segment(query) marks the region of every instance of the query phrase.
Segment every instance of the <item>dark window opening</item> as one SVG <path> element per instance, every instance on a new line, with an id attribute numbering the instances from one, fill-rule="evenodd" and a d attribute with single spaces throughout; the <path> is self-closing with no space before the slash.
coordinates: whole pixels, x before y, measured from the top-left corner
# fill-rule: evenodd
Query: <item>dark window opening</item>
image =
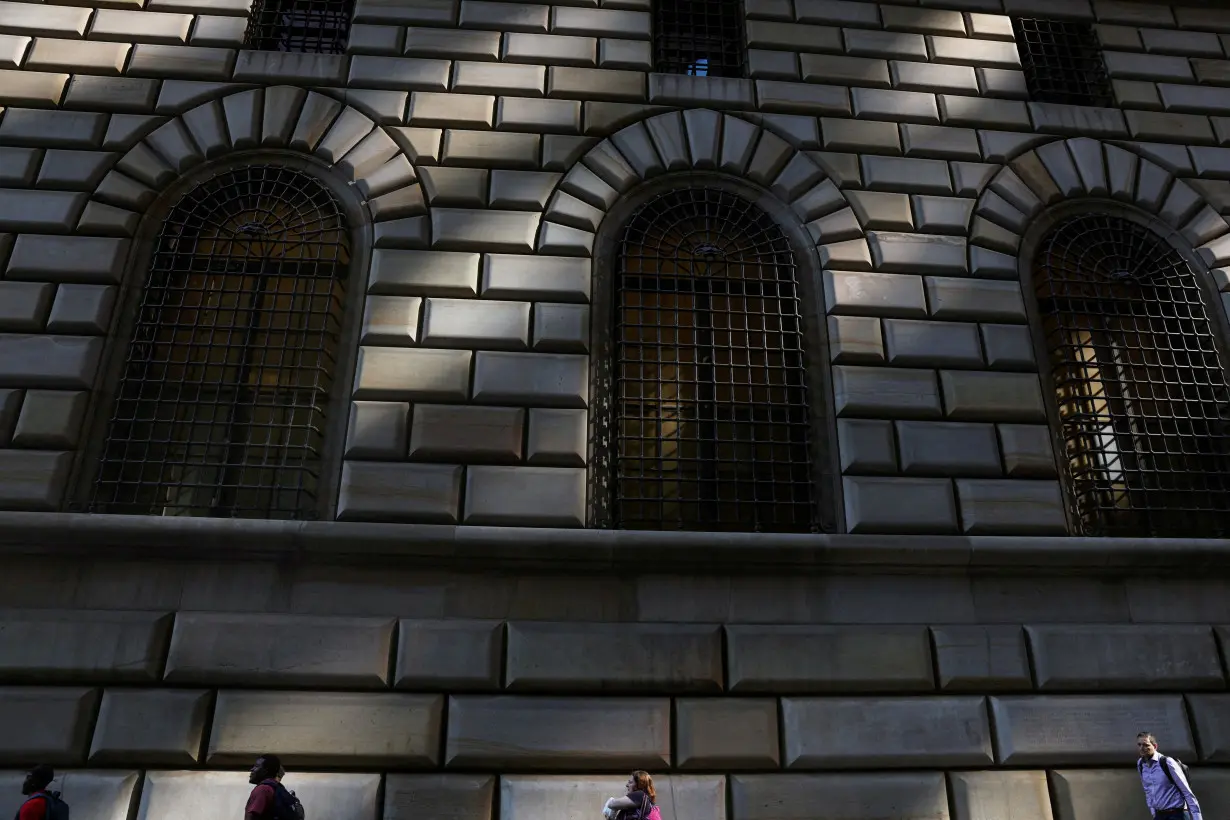
<path id="1" fill-rule="evenodd" d="M 349 248 L 344 219 L 333 196 L 307 175 L 285 168 L 255 166 L 220 174 L 187 193 L 164 222 L 137 311 L 135 327 L 106 435 L 90 508 L 92 512 L 180 516 L 304 519 L 316 517 L 327 406 L 337 357 Z"/>
<path id="2" fill-rule="evenodd" d="M 1058 226 L 1045 238 L 1034 264 L 1035 288 L 1051 366 L 1062 440 L 1061 463 L 1066 461 L 1070 512 L 1082 535 L 1100 536 L 1223 537 L 1230 534 L 1230 408 L 1225 373 L 1199 284 L 1183 259 L 1146 228 L 1121 218 L 1095 214 L 1076 217 Z"/>
<path id="3" fill-rule="evenodd" d="M 1090 23 L 1013 17 L 1013 28 L 1030 98 L 1035 101 L 1090 106 L 1110 106 L 1114 102 L 1096 31 Z"/>
<path id="4" fill-rule="evenodd" d="M 245 47 L 258 50 L 316 53 L 343 53 L 347 45 L 353 10 L 353 0 L 255 0 L 245 35 Z"/>
<path id="5" fill-rule="evenodd" d="M 634 214 L 620 243 L 614 305 L 614 394 L 611 405 L 614 450 L 611 472 L 614 526 L 627 529 L 807 532 L 816 529 L 815 479 L 810 456 L 810 421 L 800 302 L 794 257 L 784 234 L 766 213 L 740 197 L 721 190 L 699 188 L 665 193 L 649 201 Z"/>
<path id="6" fill-rule="evenodd" d="M 745 56 L 741 3 L 737 0 L 658 0 L 654 4 L 654 36 L 655 72 L 698 76 L 743 77 Z"/>

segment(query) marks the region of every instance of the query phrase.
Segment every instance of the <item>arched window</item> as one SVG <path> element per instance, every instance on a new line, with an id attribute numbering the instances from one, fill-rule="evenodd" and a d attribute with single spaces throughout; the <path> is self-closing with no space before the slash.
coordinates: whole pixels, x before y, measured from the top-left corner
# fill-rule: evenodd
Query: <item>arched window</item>
<path id="1" fill-rule="evenodd" d="M 614 526 L 634 529 L 770 531 L 810 531 L 815 526 L 814 481 L 809 449 L 810 418 L 796 268 L 789 241 L 775 222 L 755 205 L 723 189 L 695 188 L 659 194 L 636 211 L 621 238 L 614 289 L 614 394 L 612 401 Z"/>
<path id="2" fill-rule="evenodd" d="M 163 515 L 300 519 L 316 516 L 326 410 L 336 362 L 349 252 L 345 220 L 334 197 L 310 176 L 284 167 L 253 166 L 216 175 L 184 195 L 163 224 L 137 311 L 132 340 L 105 439 L 91 506 L 97 512 Z"/>
<path id="3" fill-rule="evenodd" d="M 1089 213 L 1065 220 L 1044 237 L 1034 263 L 1033 277 L 1043 331 L 1048 349 L 1067 473 L 1067 491 L 1072 519 L 1083 535 L 1222 537 L 1230 533 L 1230 433 L 1227 423 L 1227 383 L 1199 283 L 1182 257 L 1146 228 L 1124 218 Z"/>

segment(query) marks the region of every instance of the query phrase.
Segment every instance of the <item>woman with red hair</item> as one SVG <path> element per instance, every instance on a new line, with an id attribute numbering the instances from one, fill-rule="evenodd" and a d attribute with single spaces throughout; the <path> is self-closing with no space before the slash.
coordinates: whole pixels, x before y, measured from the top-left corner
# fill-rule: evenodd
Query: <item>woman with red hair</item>
<path id="1" fill-rule="evenodd" d="M 661 820 L 661 815 L 656 803 L 656 793 L 651 775 L 647 771 L 638 770 L 633 772 L 626 784 L 626 796 L 612 798 L 607 801 L 603 811 L 604 817 L 608 820 Z"/>

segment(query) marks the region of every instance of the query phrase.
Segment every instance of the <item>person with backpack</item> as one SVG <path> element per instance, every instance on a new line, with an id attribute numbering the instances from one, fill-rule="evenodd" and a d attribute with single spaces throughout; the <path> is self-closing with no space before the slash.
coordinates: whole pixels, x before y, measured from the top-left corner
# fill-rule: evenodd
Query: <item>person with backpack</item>
<path id="1" fill-rule="evenodd" d="M 305 814 L 302 804 L 293 792 L 288 790 L 281 782 L 286 772 L 278 756 L 270 754 L 262 754 L 256 761 L 250 772 L 249 782 L 255 786 L 250 795 L 245 808 L 245 820 L 304 820 Z"/>
<path id="2" fill-rule="evenodd" d="M 23 782 L 22 794 L 28 796 L 19 809 L 14 820 L 69 820 L 69 809 L 67 804 L 60 799 L 60 793 L 47 790 L 55 776 L 54 768 L 46 765 L 38 765 L 28 772 Z"/>
<path id="3" fill-rule="evenodd" d="M 606 802 L 603 813 L 606 820 L 661 820 L 661 814 L 656 804 L 656 793 L 651 776 L 646 771 L 638 770 L 633 772 L 625 785 L 626 789 L 626 796 L 611 798 Z"/>
<path id="4" fill-rule="evenodd" d="M 1202 820 L 1200 806 L 1189 785 L 1185 773 L 1187 767 L 1176 759 L 1162 755 L 1158 750 L 1156 738 L 1149 732 L 1140 732 L 1137 737 L 1139 756 L 1137 764 L 1148 807 L 1155 820 Z"/>

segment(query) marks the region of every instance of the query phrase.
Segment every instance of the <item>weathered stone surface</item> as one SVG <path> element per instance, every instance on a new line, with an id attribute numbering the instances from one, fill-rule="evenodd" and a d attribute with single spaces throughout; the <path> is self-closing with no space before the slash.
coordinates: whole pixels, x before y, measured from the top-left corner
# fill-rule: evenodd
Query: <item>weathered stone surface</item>
<path id="1" fill-rule="evenodd" d="M 30 765 L 26 762 L 34 758 L 51 765 L 83 763 L 99 699 L 99 690 L 73 687 L 44 688 L 32 687 L 0 687 L 0 764 Z"/>
<path id="2" fill-rule="evenodd" d="M 996 756 L 999 763 L 1012 766 L 1037 764 L 1066 765 L 1122 763 L 1124 726 L 1146 727 L 1159 738 L 1165 738 L 1166 752 L 1180 758 L 1192 758 L 1195 753 L 1181 697 L 1177 695 L 1136 696 L 1122 695 L 1074 696 L 994 697 L 990 698 L 993 721 L 996 727 Z"/>
<path id="3" fill-rule="evenodd" d="M 235 772 L 177 771 L 151 771 L 145 777 L 137 820 L 216 820 L 221 806 L 242 806 L 251 788 L 244 777 L 236 777 Z M 291 771 L 283 781 L 312 811 L 332 820 L 365 820 L 377 816 L 377 799 L 381 778 L 380 774 L 358 773 L 353 774 L 305 773 Z M 339 738 L 346 732 L 340 727 Z"/>
<path id="4" fill-rule="evenodd" d="M 585 525 L 586 474 L 584 470 L 558 467 L 516 467 L 472 466 L 466 470 L 466 500 L 464 521 L 469 524 L 503 526 L 580 527 Z"/>
<path id="5" fill-rule="evenodd" d="M 231 691 L 219 692 L 206 762 L 213 766 L 248 762 L 269 748 L 277 748 L 284 763 L 305 765 L 434 766 L 438 759 L 443 711 L 443 696 L 382 693 L 308 693 Z M 252 721 L 253 714 L 261 715 L 260 721 Z"/>
<path id="6" fill-rule="evenodd" d="M 941 416 L 940 398 L 934 372 L 900 368 L 869 367 L 841 365 L 833 368 L 834 391 L 837 413 L 843 417 L 914 418 L 937 418 Z"/>
<path id="7" fill-rule="evenodd" d="M 360 399 L 391 400 L 463 400 L 468 397 L 470 364 L 473 353 L 464 351 L 371 347 L 362 347 L 360 350 L 353 397 Z"/>
<path id="8" fill-rule="evenodd" d="M 573 409 L 533 408 L 529 410 L 526 438 L 526 459 L 531 464 L 538 464 L 569 467 L 583 467 L 588 461 L 588 415 L 586 411 Z"/>
<path id="9" fill-rule="evenodd" d="M 513 775 L 501 777 L 500 817 L 506 820 L 531 820 L 538 817 L 580 817 L 612 796 L 621 793 L 628 775 L 596 776 L 533 776 Z M 726 820 L 725 778 L 720 776 L 686 776 L 656 775 L 653 780 L 662 814 L 680 820 Z"/>
<path id="10" fill-rule="evenodd" d="M 1019 626 L 959 626 L 939 626 L 931 628 L 936 654 L 936 665 L 940 688 L 950 691 L 1022 690 L 1031 688 L 1031 677 L 1023 632 Z"/>
<path id="11" fill-rule="evenodd" d="M 182 613 L 177 616 L 164 679 L 174 683 L 217 684 L 258 683 L 273 686 L 380 688 L 387 684 L 390 649 L 395 621 L 381 618 L 329 618 L 300 615 L 205 613 Z"/>
<path id="12" fill-rule="evenodd" d="M 897 472 L 896 447 L 892 422 L 884 420 L 862 419 L 841 419 L 837 421 L 838 447 L 843 474 L 892 474 Z"/>
<path id="13" fill-rule="evenodd" d="M 436 523 L 456 523 L 459 515 L 462 467 L 450 465 L 411 464 L 347 461 L 343 466 L 338 505 L 339 520 L 372 521 L 406 521 Z"/>
<path id="14" fill-rule="evenodd" d="M 71 800 L 71 816 L 77 820 L 130 820 L 134 814 L 133 796 L 141 774 L 136 771 L 95 771 L 58 769 L 52 789 L 60 791 L 66 801 Z M 0 772 L 0 809 L 7 817 L 10 812 L 14 817 L 25 798 L 19 793 L 25 774 L 24 770 Z"/>
<path id="15" fill-rule="evenodd" d="M 884 319 L 883 323 L 884 339 L 888 363 L 899 367 L 940 367 L 979 368 L 983 366 L 983 356 L 979 342 L 977 325 L 970 323 L 904 319 Z"/>
<path id="16" fill-rule="evenodd" d="M 427 300 L 423 320 L 423 344 L 432 347 L 461 347 L 469 349 L 525 349 L 528 345 L 530 314 L 530 304 L 523 302 L 502 301 L 491 299 L 476 300 L 433 297 Z"/>
<path id="17" fill-rule="evenodd" d="M 1046 773 L 1041 771 L 975 771 L 971 772 L 953 772 L 949 774 L 952 796 L 952 803 L 955 820 L 1052 820 Z"/>
<path id="18" fill-rule="evenodd" d="M 1068 531 L 1062 494 L 1059 484 L 1054 481 L 1039 481 L 959 479 L 955 482 L 964 532 L 973 535 L 1065 535 Z"/>
<path id="19" fill-rule="evenodd" d="M 845 477 L 843 481 L 843 497 L 848 528 L 850 533 L 882 533 L 915 534 L 952 533 L 957 531 L 957 515 L 951 480 L 946 479 L 902 477 Z"/>
<path id="20" fill-rule="evenodd" d="M 74 455 L 70 452 L 0 449 L 0 508 L 12 510 L 53 511 L 58 509 L 63 497 Z"/>
<path id="21" fill-rule="evenodd" d="M 1135 624 L 1131 626 L 1097 625 L 1027 626 L 1038 686 L 1042 690 L 1167 690 L 1222 689 L 1225 685 L 1212 630 L 1205 626 Z"/>
<path id="22" fill-rule="evenodd" d="M 431 817 L 440 820 L 490 820 L 493 816 L 496 777 L 492 775 L 444 774 L 426 774 L 420 775 L 392 774 L 385 777 L 383 817 L 387 820 L 416 820 L 423 817 Z"/>
<path id="23" fill-rule="evenodd" d="M 142 765 L 192 765 L 198 761 L 208 710 L 213 694 L 204 690 L 178 689 L 174 690 L 108 689 L 103 698 L 89 756 L 90 762 L 95 764 L 122 763 Z"/>
<path id="24" fill-rule="evenodd" d="M 880 320 L 874 317 L 832 315 L 828 317 L 828 337 L 831 361 L 836 364 L 876 364 L 884 361 L 884 345 Z"/>
<path id="25" fill-rule="evenodd" d="M 728 686 L 734 692 L 860 692 L 925 691 L 933 689 L 929 638 L 924 628 L 915 627 L 731 626 L 726 627 L 727 643 Z"/>
<path id="26" fill-rule="evenodd" d="M 588 401 L 589 365 L 588 357 L 579 355 L 534 353 L 508 353 L 480 351 L 476 355 L 474 374 L 474 400 L 482 403 L 522 405 L 544 407 L 585 407 Z"/>
<path id="27" fill-rule="evenodd" d="M 826 270 L 824 274 L 825 305 L 831 313 L 853 315 L 915 317 L 926 316 L 926 304 L 921 277 L 912 275 Z"/>
<path id="28" fill-rule="evenodd" d="M 509 624 L 505 686 L 512 691 L 582 691 L 593 690 L 711 692 L 723 689 L 721 628 L 716 626 L 673 624 L 616 625 L 520 622 Z"/>
<path id="29" fill-rule="evenodd" d="M 894 820 L 949 820 L 948 801 L 943 774 L 937 772 L 905 773 L 873 773 L 736 775 L 731 777 L 731 805 L 733 820 L 865 820 L 869 818 L 884 818 Z"/>
<path id="30" fill-rule="evenodd" d="M 784 763 L 787 768 L 874 768 L 976 766 L 992 764 L 991 734 L 983 697 L 890 698 L 783 698 L 781 703 L 784 740 Z M 832 735 L 842 737 L 840 745 L 827 742 Z"/>
<path id="31" fill-rule="evenodd" d="M 1121 768 L 1117 770 L 1063 770 L 1051 772 L 1055 820 L 1075 820 L 1095 816 L 1146 819 L 1150 816 L 1142 798 L 1140 775 L 1129 769 Z M 1200 799 L 1207 800 L 1206 793 L 1201 788 Z M 1167 748 L 1164 753 L 1169 754 L 1171 750 Z"/>
<path id="32" fill-rule="evenodd" d="M 1045 411 L 1037 375 L 1027 374 L 946 370 L 940 372 L 940 381 L 943 391 L 945 411 L 952 419 L 1031 422 L 1045 421 Z"/>
<path id="33" fill-rule="evenodd" d="M 1230 695 L 1188 695 L 1187 700 L 1191 713 L 1202 761 L 1222 763 L 1230 760 Z M 1219 632 L 1224 635 L 1227 628 L 1219 627 Z M 1160 740 L 1164 746 L 1170 746 L 1166 740 Z"/>
<path id="34" fill-rule="evenodd" d="M 464 691 L 498 689 L 500 685 L 500 672 L 504 648 L 505 625 L 500 621 L 418 620 L 403 619 L 399 625 L 397 659 L 394 685 L 399 688 Z"/>
<path id="35" fill-rule="evenodd" d="M 897 421 L 896 425 L 902 473 L 913 475 L 958 476 L 990 475 L 998 477 L 1001 473 L 998 441 L 993 424 L 922 421 Z"/>
<path id="36" fill-rule="evenodd" d="M 445 765 L 457 767 L 480 768 L 492 767 L 549 770 L 567 770 L 605 768 L 635 768 L 662 769 L 670 763 L 670 701 L 665 698 L 554 698 L 507 696 L 460 696 L 450 698 Z"/>
<path id="37" fill-rule="evenodd" d="M 675 705 L 676 754 L 675 765 L 682 769 L 777 769 L 780 763 L 777 700 L 770 698 L 678 698 Z"/>
<path id="38" fill-rule="evenodd" d="M 0 679 L 12 682 L 62 683 L 71 682 L 150 682 L 158 679 L 173 616 L 165 613 L 79 610 L 45 610 L 8 610 L 0 614 Z"/>

